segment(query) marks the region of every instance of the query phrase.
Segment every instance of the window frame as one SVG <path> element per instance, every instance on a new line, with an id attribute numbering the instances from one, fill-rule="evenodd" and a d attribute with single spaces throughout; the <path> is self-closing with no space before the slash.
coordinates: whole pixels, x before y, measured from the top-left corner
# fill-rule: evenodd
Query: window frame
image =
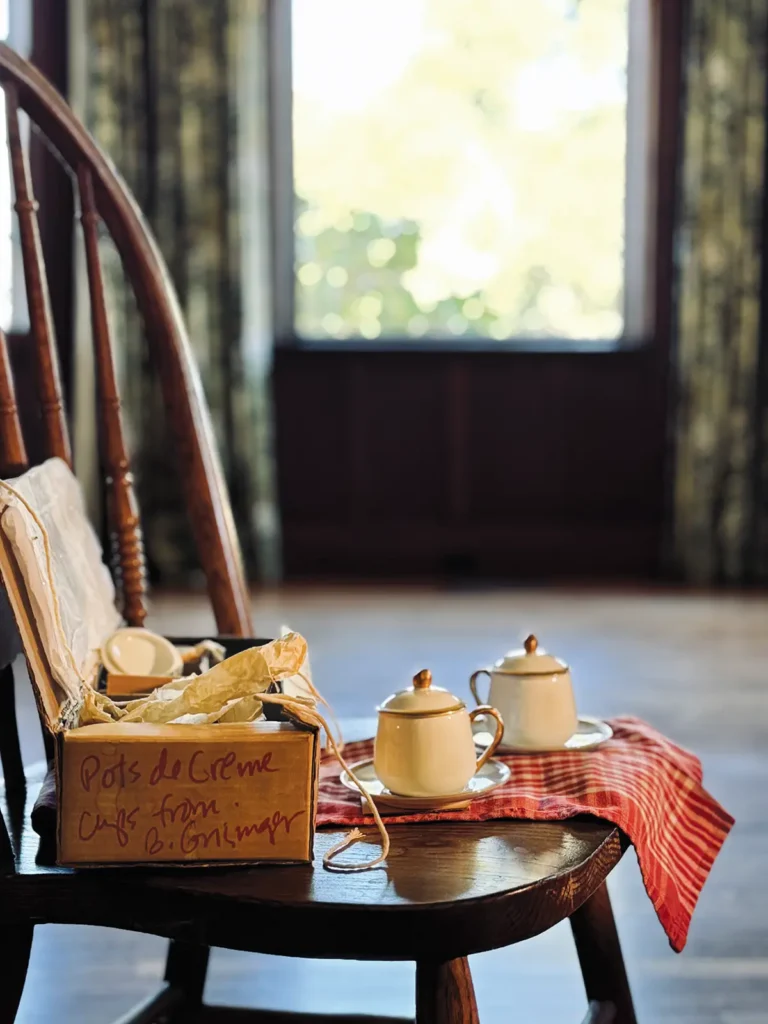
<path id="1" fill-rule="evenodd" d="M 384 351 L 445 352 L 604 353 L 642 349 L 652 341 L 657 313 L 654 289 L 655 268 L 657 264 L 656 199 L 656 145 L 660 117 L 656 24 L 660 11 L 659 0 L 629 0 L 628 32 L 626 188 L 625 195 L 624 332 L 617 339 L 508 337 L 414 337 L 391 335 L 370 340 L 359 335 L 343 339 L 304 337 L 295 330 L 295 208 L 293 162 L 292 77 L 292 0 L 269 0 L 266 5 L 271 197 L 272 314 L 275 343 L 278 347 L 317 351 L 380 352 Z"/>

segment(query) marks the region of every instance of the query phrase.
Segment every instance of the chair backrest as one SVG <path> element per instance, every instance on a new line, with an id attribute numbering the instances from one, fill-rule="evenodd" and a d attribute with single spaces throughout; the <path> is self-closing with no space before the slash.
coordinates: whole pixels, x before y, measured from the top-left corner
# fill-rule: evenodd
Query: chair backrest
<path id="1" fill-rule="evenodd" d="M 19 111 L 23 111 L 70 171 L 77 192 L 87 268 L 96 373 L 100 460 L 105 479 L 109 527 L 118 559 L 117 585 L 122 595 L 124 616 L 131 625 L 141 625 L 145 617 L 145 579 L 143 543 L 123 427 L 98 246 L 99 222 L 103 223 L 117 249 L 137 302 L 160 383 L 195 544 L 204 571 L 219 633 L 235 635 L 253 634 L 240 550 L 204 395 L 177 299 L 161 254 L 130 192 L 111 163 L 49 82 L 31 64 L 0 42 L 0 86 L 5 94 L 11 168 L 37 377 L 37 387 L 47 456 L 59 456 L 71 465 L 72 457 L 61 387 L 56 346 L 29 163 L 19 128 Z M 11 476 L 28 465 L 5 338 L 0 331 L 0 475 Z"/>

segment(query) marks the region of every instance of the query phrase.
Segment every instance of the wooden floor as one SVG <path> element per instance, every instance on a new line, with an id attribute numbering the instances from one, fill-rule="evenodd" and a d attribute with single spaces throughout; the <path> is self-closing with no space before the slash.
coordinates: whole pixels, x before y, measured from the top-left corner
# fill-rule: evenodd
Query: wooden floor
<path id="1" fill-rule="evenodd" d="M 719 597 L 680 595 L 669 592 L 626 593 L 538 591 L 447 592 L 391 588 L 373 590 L 325 589 L 288 590 L 257 597 L 254 614 L 260 635 L 270 636 L 285 622 L 309 638 L 314 679 L 341 716 L 363 716 L 388 693 L 407 684 L 414 670 L 430 666 L 438 683 L 466 696 L 468 674 L 503 653 L 529 631 L 535 631 L 544 645 L 571 662 L 581 711 L 607 716 L 624 711 L 640 715 L 698 753 L 704 762 L 705 784 L 738 819 L 701 897 L 685 953 L 673 954 L 642 887 L 635 857 L 629 853 L 612 877 L 612 896 L 641 1024 L 767 1024 L 768 1015 L 768 597 Z M 20 1015 L 22 1024 L 94 1024 L 111 1020 L 152 987 L 160 976 L 165 944 L 150 938 L 102 930 L 48 927 L 36 931 L 31 967 Z M 217 951 L 213 958 L 207 995 L 211 1001 L 309 1011 L 408 1014 L 413 1012 L 413 970 L 411 965 L 314 963 Z M 580 1020 L 584 1000 L 569 928 L 562 926 L 523 945 L 471 958 L 482 1024 L 550 1024 Z M 212 623 L 203 600 L 193 597 L 158 597 L 150 626 L 169 632 L 210 634 Z M 35 760 L 39 750 L 32 698 L 25 688 L 18 696 L 24 711 L 25 756 Z"/>

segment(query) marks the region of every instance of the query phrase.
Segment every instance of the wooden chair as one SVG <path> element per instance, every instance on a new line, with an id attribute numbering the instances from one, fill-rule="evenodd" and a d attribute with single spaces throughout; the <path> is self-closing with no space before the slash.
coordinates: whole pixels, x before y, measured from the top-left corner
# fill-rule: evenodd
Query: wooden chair
<path id="1" fill-rule="evenodd" d="M 64 870 L 52 866 L 29 824 L 31 807 L 43 779 L 45 765 L 24 774 L 12 709 L 13 679 L 5 669 L 0 735 L 5 781 L 0 810 L 0 1024 L 13 1022 L 23 990 L 35 925 L 49 922 L 111 926 L 170 938 L 164 988 L 122 1023 L 285 1020 L 284 1015 L 206 1007 L 201 1003 L 210 946 L 302 957 L 416 961 L 416 1017 L 419 1024 L 472 1024 L 478 1020 L 467 955 L 521 941 L 570 917 L 590 1005 L 587 1022 L 634 1024 L 635 1017 L 605 882 L 627 843 L 616 827 L 582 819 L 565 823 L 497 822 L 392 827 L 392 849 L 386 869 L 349 876 L 307 866 L 177 871 L 123 871 L 116 886 L 114 872 Z M 101 453 L 111 529 L 119 557 L 118 583 L 127 622 L 140 625 L 145 617 L 142 539 L 123 433 L 97 245 L 99 221 L 112 235 L 138 302 L 164 394 L 191 521 L 220 633 L 250 636 L 249 608 L 236 535 L 199 379 L 173 290 L 158 250 L 121 179 L 58 94 L 34 68 L 0 44 L 0 86 L 5 90 L 13 175 L 47 454 L 71 460 L 30 172 L 19 133 L 19 111 L 23 109 L 68 166 L 78 192 L 88 273 L 97 376 Z M 5 340 L 0 336 L 0 457 L 4 476 L 22 471 L 27 463 Z M 318 859 L 339 837 L 339 832 L 322 832 L 316 841 Z"/>

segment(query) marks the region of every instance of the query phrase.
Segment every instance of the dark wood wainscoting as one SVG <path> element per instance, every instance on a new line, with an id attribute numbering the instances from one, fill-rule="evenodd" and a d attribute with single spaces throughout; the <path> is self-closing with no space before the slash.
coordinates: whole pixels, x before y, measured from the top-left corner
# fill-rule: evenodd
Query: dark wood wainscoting
<path id="1" fill-rule="evenodd" d="M 554 353 L 338 352 L 285 349 L 277 351 L 275 369 L 278 461 L 286 575 L 290 578 L 314 576 L 447 576 L 518 579 L 587 578 L 654 578 L 660 565 L 664 495 L 665 362 L 657 344 L 639 350 L 602 353 Z"/>

